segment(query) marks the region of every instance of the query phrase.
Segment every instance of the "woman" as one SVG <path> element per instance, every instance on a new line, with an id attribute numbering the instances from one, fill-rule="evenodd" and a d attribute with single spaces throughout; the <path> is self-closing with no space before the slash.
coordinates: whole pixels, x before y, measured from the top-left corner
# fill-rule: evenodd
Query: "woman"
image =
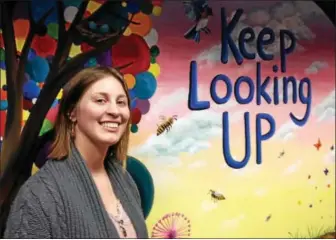
<path id="1" fill-rule="evenodd" d="M 87 68 L 76 74 L 64 88 L 63 95 L 55 124 L 55 137 L 49 158 L 45 165 L 22 186 L 12 206 L 6 227 L 5 238 L 149 238 L 141 208 L 140 197 L 136 186 L 132 178 L 125 168 L 130 130 L 130 101 L 126 85 L 121 74 L 112 68 L 104 67 L 96 67 L 94 68 Z"/>

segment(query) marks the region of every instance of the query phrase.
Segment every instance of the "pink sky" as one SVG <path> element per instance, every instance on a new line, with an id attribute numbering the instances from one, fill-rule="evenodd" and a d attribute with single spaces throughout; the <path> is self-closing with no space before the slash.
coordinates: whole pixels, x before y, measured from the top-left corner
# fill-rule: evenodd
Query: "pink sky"
<path id="1" fill-rule="evenodd" d="M 194 42 L 183 38 L 184 32 L 194 24 L 185 17 L 183 12 L 182 3 L 174 2 L 168 2 L 165 4 L 162 16 L 154 19 L 153 26 L 158 32 L 159 38 L 160 55 L 157 60 L 161 69 L 161 74 L 158 79 L 159 88 L 161 88 L 151 101 L 153 105 L 160 104 L 159 99 L 164 95 L 169 95 L 176 89 L 181 87 L 187 89 L 189 82 L 189 66 L 191 60 L 196 60 L 196 57 L 203 51 L 209 49 L 213 46 L 220 43 L 220 6 L 224 5 L 229 13 L 240 5 L 237 3 L 235 7 L 230 2 L 222 1 L 213 2 L 209 1 L 214 11 L 214 17 L 210 19 L 209 27 L 212 31 L 211 35 L 202 34 L 200 44 Z M 306 49 L 302 52 L 297 51 L 288 56 L 287 65 L 287 74 L 280 73 L 278 76 L 296 76 L 298 80 L 304 77 L 308 77 L 312 81 L 313 104 L 312 109 L 329 95 L 335 87 L 335 39 L 332 38 L 330 33 L 333 29 L 332 24 L 323 16 L 314 20 L 314 24 L 307 25 L 316 36 L 315 40 L 298 41 L 298 43 Z M 199 66 L 199 83 L 203 85 L 206 92 L 201 100 L 210 100 L 209 88 L 212 78 L 218 74 L 225 74 L 230 77 L 233 83 L 238 76 L 243 74 L 255 79 L 256 69 L 256 61 L 244 62 L 244 65 L 251 65 L 251 69 L 244 73 L 239 73 L 239 69 L 233 59 L 228 64 L 224 65 L 219 62 L 211 67 L 203 67 Z M 260 106 L 249 105 L 248 110 L 255 113 L 260 112 L 269 112 L 275 116 L 276 122 L 278 127 L 290 121 L 288 113 L 292 111 L 297 116 L 302 117 L 305 110 L 305 105 L 301 105 L 298 99 L 297 105 L 284 105 L 280 102 L 278 106 L 264 104 Z M 329 121 L 325 122 L 321 125 L 316 122 L 316 116 L 311 113 L 308 123 L 303 129 L 305 133 L 302 137 L 308 142 L 314 143 L 318 137 L 325 138 L 329 142 L 334 142 L 334 135 L 329 134 L 335 130 L 335 125 L 333 121 Z M 175 114 L 182 115 L 189 111 L 187 107 L 187 101 L 183 101 L 171 106 L 163 111 L 165 115 Z M 328 67 L 319 69 L 317 73 L 309 74 L 304 71 L 315 61 L 323 62 L 328 64 Z M 271 70 L 277 60 L 269 62 L 262 62 L 262 76 L 276 76 Z M 233 111 L 245 110 L 247 106 L 236 106 Z M 266 1 L 261 1 L 258 6 L 264 6 Z M 220 107 L 216 107 L 217 111 L 225 111 Z M 244 9 L 247 14 L 248 11 L 244 3 Z M 226 88 L 221 88 L 224 93 Z M 173 18 L 171 14 L 175 14 Z"/>

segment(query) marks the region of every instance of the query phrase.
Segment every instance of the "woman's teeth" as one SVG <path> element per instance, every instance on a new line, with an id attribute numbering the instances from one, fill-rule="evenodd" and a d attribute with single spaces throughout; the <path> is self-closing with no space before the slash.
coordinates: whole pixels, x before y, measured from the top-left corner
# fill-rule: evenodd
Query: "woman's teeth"
<path id="1" fill-rule="evenodd" d="M 111 129 L 112 128 L 116 128 L 120 125 L 117 123 L 102 123 L 101 125 L 105 128 Z"/>

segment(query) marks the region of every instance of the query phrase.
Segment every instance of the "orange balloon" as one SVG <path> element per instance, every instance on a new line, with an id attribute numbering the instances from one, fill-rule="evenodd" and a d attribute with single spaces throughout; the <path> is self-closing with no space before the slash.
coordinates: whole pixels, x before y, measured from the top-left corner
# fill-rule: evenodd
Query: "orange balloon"
<path id="1" fill-rule="evenodd" d="M 0 89 L 0 100 L 7 100 L 7 91 L 5 91 L 2 89 Z"/>
<path id="2" fill-rule="evenodd" d="M 124 79 L 126 83 L 128 88 L 131 89 L 133 88 L 136 82 L 136 81 L 135 77 L 131 74 L 125 74 L 124 77 Z"/>
<path id="3" fill-rule="evenodd" d="M 149 15 L 147 15 L 141 12 L 135 14 L 132 19 L 132 22 L 134 22 L 134 23 L 130 23 L 129 28 L 131 29 L 132 33 L 142 36 L 146 36 L 150 31 L 152 27 L 152 21 Z M 129 19 L 131 19 L 132 14 L 129 14 Z M 136 23 L 138 24 L 133 24 Z"/>
<path id="4" fill-rule="evenodd" d="M 18 19 L 14 21 L 14 27 L 15 37 L 18 38 L 26 38 L 28 34 L 30 25 L 28 20 L 24 19 Z"/>

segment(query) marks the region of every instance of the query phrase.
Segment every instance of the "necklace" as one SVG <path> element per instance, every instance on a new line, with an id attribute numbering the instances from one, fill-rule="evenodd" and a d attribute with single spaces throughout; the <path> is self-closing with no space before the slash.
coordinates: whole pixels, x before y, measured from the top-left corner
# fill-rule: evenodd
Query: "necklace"
<path id="1" fill-rule="evenodd" d="M 123 235 L 123 237 L 127 237 L 127 232 L 125 227 L 124 226 L 124 220 L 122 219 L 123 215 L 123 212 L 121 210 L 121 204 L 119 200 L 117 200 L 116 209 L 117 207 L 117 214 L 115 217 L 113 214 L 109 213 L 109 214 L 115 221 L 118 225 L 118 226 L 121 231 Z"/>

